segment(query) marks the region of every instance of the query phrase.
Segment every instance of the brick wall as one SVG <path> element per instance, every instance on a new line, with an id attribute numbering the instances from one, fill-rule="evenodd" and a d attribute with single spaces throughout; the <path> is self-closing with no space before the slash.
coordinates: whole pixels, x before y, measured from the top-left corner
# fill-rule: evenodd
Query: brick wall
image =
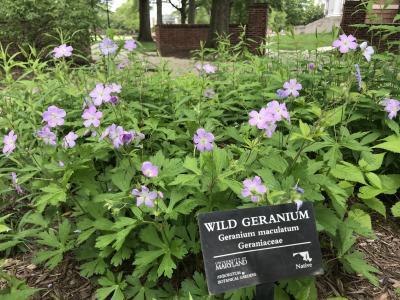
<path id="1" fill-rule="evenodd" d="M 157 49 L 162 56 L 186 56 L 190 55 L 190 52 L 200 48 L 200 41 L 206 42 L 210 25 L 200 24 L 191 25 L 187 24 L 164 24 L 156 26 L 156 41 Z M 265 37 L 267 28 L 267 18 L 268 8 L 266 4 L 255 4 L 251 6 L 250 5 L 248 13 L 249 19 L 246 28 L 246 37 L 254 42 L 249 42 L 251 51 L 256 52 Z M 229 31 L 231 43 L 235 44 L 239 42 L 239 37 L 241 29 L 239 25 L 235 24 L 230 24 Z"/>
<path id="2" fill-rule="evenodd" d="M 388 42 L 398 40 L 400 39 L 400 33 L 391 35 L 387 37 L 383 38 L 382 36 L 383 34 L 378 31 L 373 30 L 369 30 L 370 26 L 377 25 L 376 21 L 372 22 L 370 16 L 367 16 L 367 13 L 363 6 L 362 1 L 357 1 L 353 0 L 351 1 L 347 0 L 344 5 L 343 10 L 343 14 L 341 24 L 341 28 L 347 35 L 350 34 L 354 35 L 358 40 L 362 41 L 366 41 L 370 44 L 374 45 L 378 50 L 383 50 L 388 48 Z M 386 23 L 387 24 L 400 26 L 400 23 L 393 23 L 394 14 L 393 9 L 385 10 L 379 10 L 375 9 L 374 14 L 381 16 Z M 352 26 L 358 24 L 365 24 L 368 26 L 359 28 Z M 399 11 L 397 7 L 396 13 Z M 384 23 L 378 23 L 381 24 L 386 24 Z"/>

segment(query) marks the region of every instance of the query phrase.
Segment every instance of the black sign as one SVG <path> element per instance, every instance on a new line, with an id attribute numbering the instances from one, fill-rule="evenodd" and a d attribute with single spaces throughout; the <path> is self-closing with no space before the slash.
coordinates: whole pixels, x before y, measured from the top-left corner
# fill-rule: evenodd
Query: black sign
<path id="1" fill-rule="evenodd" d="M 200 214 L 198 220 L 204 261 L 209 292 L 214 295 L 225 291 L 293 277 L 322 274 L 322 257 L 316 230 L 313 206 L 310 202 L 304 202 L 298 210 L 296 203 L 271 206 L 266 206 Z"/>

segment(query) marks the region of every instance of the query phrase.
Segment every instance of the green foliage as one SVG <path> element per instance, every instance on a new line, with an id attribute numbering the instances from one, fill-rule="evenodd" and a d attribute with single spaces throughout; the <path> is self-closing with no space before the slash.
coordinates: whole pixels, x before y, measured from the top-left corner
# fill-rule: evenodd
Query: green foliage
<path id="1" fill-rule="evenodd" d="M 334 267 L 364 276 L 377 285 L 376 271 L 354 247 L 358 236 L 375 239 L 370 212 L 399 217 L 400 205 L 392 201 L 400 186 L 397 116 L 390 122 L 381 104 L 382 98 L 399 96 L 397 84 L 399 57 L 388 53 L 374 56 L 370 64 L 366 63 L 359 50 L 339 57 L 335 52 L 319 53 L 315 61 L 302 59 L 283 61 L 280 57 L 254 56 L 247 51 L 245 42 L 232 47 L 223 39 L 217 50 L 202 49 L 198 54 L 199 60 L 215 57 L 218 70 L 215 74 L 174 74 L 166 64 L 151 67 L 133 52 L 128 55 L 129 65 L 122 69 L 116 68 L 121 58 L 110 55 L 89 66 L 73 68 L 69 59 L 55 60 L 38 65 L 35 55 L 23 64 L 8 54 L 3 46 L 0 66 L 5 71 L 2 78 L 0 122 L 3 136 L 13 129 L 18 137 L 14 153 L 0 156 L 0 206 L 13 211 L 0 217 L 0 251 L 6 256 L 30 246 L 41 246 L 35 261 L 53 269 L 70 253 L 78 259 L 81 275 L 98 280 L 98 299 L 224 299 L 237 300 L 252 299 L 255 289 L 250 288 L 233 291 L 217 296 L 208 296 L 203 267 L 196 217 L 202 212 L 287 203 L 300 199 L 313 202 L 316 213 L 317 228 L 324 236 L 323 250 L 336 256 Z M 290 114 L 290 120 L 280 121 L 275 133 L 268 139 L 261 129 L 250 126 L 248 116 L 252 110 L 259 110 L 276 98 L 276 92 L 289 78 L 295 78 L 303 85 L 299 97 L 290 97 L 284 100 Z M 99 83 L 117 83 L 122 85 L 118 104 L 104 103 L 96 108 L 103 113 L 99 128 L 84 128 L 82 113 L 90 92 Z M 317 290 L 313 277 L 277 282 L 276 295 L 282 299 L 317 299 Z M 36 134 L 43 125 L 42 114 L 51 104 L 66 110 L 65 124 L 51 129 L 57 136 L 56 146 L 46 145 Z M 110 139 L 113 135 L 100 137 L 112 123 L 144 134 L 143 141 L 138 135 L 133 141 L 116 147 Z M 258 204 L 242 196 L 243 180 L 259 175 L 268 190 Z M 213 151 L 199 152 L 193 146 L 193 136 L 200 127 L 212 132 L 215 138 Z M 136 189 L 143 190 L 143 185 L 156 193 L 153 205 L 139 205 Z M 146 160 L 158 167 L 158 176 L 146 177 L 140 168 Z M 360 63 L 364 86 L 360 91 L 352 71 L 355 63 Z M 71 130 L 79 136 L 73 148 L 63 147 L 63 139 Z M 204 92 L 211 87 L 215 92 L 214 97 L 205 97 Z M 13 77 L 13 71 L 23 69 L 19 77 Z M 19 179 L 11 181 L 11 172 L 15 172 Z M 310 62 L 317 64 L 314 70 L 307 68 Z M 295 186 L 304 188 L 304 194 L 299 193 Z M 32 73 L 31 81 L 25 78 Z"/>
<path id="2" fill-rule="evenodd" d="M 0 265 L 0 279 L 6 283 L 6 287 L 0 290 L 0 298 L 6 300 L 23 300 L 28 299 L 42 289 L 36 289 L 30 287 L 21 280 L 15 277 L 10 275 L 6 272 L 2 270 Z"/>

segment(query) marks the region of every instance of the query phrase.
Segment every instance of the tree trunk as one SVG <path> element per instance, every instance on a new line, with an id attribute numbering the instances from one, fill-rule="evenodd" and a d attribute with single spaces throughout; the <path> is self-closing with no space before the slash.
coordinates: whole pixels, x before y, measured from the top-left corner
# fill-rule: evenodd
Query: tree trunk
<path id="1" fill-rule="evenodd" d="M 191 24 L 195 24 L 196 7 L 196 1 L 194 0 L 189 0 L 189 4 L 188 17 L 188 23 Z"/>
<path id="2" fill-rule="evenodd" d="M 139 41 L 148 42 L 152 42 L 153 40 L 151 35 L 150 20 L 150 13 L 149 0 L 139 0 L 139 30 L 139 34 L 138 39 Z"/>
<path id="3" fill-rule="evenodd" d="M 181 16 L 181 24 L 186 24 L 187 16 L 187 0 L 181 0 L 181 8 L 179 9 Z"/>
<path id="4" fill-rule="evenodd" d="M 230 10 L 230 0 L 212 0 L 211 14 L 210 21 L 210 27 L 206 44 L 208 48 L 209 47 L 216 47 L 216 40 L 219 35 L 225 35 L 229 34 Z"/>
<path id="5" fill-rule="evenodd" d="M 162 0 L 157 0 L 156 4 L 157 8 L 157 25 L 161 25 L 163 23 L 162 20 Z"/>

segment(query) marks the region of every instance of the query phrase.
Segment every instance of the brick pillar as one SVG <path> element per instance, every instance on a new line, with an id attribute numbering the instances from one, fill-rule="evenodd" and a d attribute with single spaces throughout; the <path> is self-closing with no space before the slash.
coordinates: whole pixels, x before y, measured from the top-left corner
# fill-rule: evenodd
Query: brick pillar
<path id="1" fill-rule="evenodd" d="M 262 43 L 265 39 L 267 30 L 268 12 L 268 5 L 265 3 L 257 3 L 249 6 L 248 13 L 248 20 L 246 30 L 246 38 L 253 41 L 249 41 L 249 47 L 251 52 L 260 54 L 257 49 Z"/>
<path id="2" fill-rule="evenodd" d="M 342 30 L 348 35 L 351 34 L 355 35 L 357 30 L 356 28 L 351 26 L 351 25 L 360 24 L 364 24 L 365 22 L 366 16 L 366 12 L 363 6 L 362 5 L 362 1 L 351 1 L 347 0 L 344 4 L 341 25 Z"/>

